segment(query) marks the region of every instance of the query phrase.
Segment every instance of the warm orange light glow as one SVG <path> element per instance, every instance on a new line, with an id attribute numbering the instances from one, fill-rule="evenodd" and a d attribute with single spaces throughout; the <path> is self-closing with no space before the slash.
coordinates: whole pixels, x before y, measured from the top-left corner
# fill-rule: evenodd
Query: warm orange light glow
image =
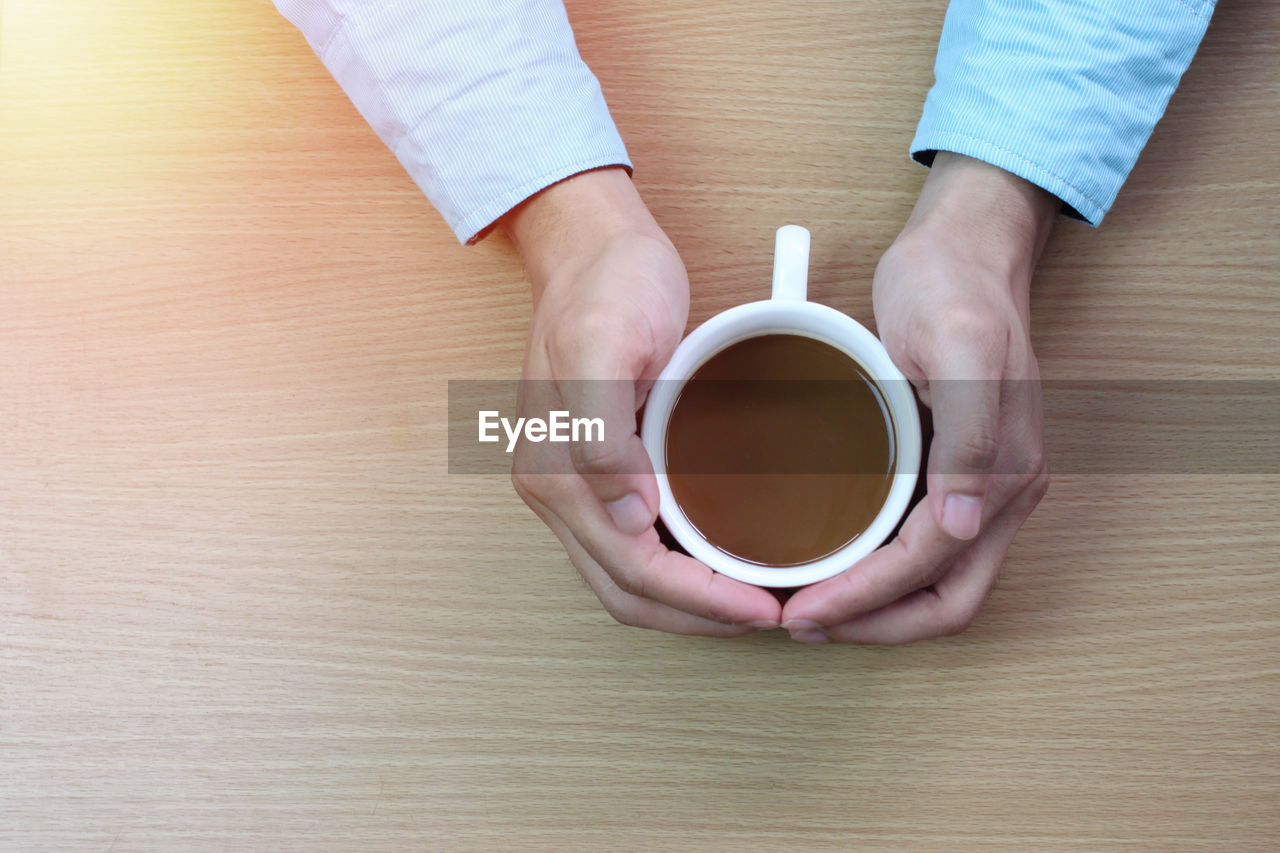
<path id="1" fill-rule="evenodd" d="M 216 156 L 233 117 L 244 114 L 244 77 L 232 78 L 227 71 L 262 53 L 264 42 L 297 41 L 295 34 L 268 3 L 239 0 L 6 0 L 0 18 L 0 172 L 11 191 L 38 182 L 46 191 L 60 184 L 107 186 L 122 180 L 133 186 L 172 165 L 180 153 L 188 161 L 193 153 Z"/>

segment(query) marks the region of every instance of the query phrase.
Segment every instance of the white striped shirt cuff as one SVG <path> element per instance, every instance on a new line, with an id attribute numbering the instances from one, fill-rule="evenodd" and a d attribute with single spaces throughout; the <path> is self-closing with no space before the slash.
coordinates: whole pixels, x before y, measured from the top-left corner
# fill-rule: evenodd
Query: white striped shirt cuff
<path id="1" fill-rule="evenodd" d="M 276 5 L 303 31 L 313 48 L 363 116 L 392 151 L 463 243 L 472 242 L 509 209 L 539 190 L 580 171 L 611 165 L 632 167 L 596 79 L 579 56 L 562 2 L 553 0 L 276 0 Z"/>

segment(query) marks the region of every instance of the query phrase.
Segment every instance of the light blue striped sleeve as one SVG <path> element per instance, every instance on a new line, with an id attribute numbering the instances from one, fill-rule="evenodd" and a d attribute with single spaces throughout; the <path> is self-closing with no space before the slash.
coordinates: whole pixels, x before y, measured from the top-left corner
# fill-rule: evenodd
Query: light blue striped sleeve
<path id="1" fill-rule="evenodd" d="M 947 11 L 935 66 L 935 83 L 929 92 L 910 152 L 915 159 L 929 166 L 936 151 L 943 150 L 982 159 L 1045 188 L 1063 201 L 1067 211 L 1097 226 L 1111 206 L 1189 64 L 1207 28 L 1216 0 L 952 0 Z"/>
<path id="2" fill-rule="evenodd" d="M 296 25 L 362 115 L 392 151 L 463 243 L 472 242 L 505 212 L 539 190 L 573 174 L 606 165 L 632 166 L 606 105 L 598 81 L 579 56 L 562 0 L 273 0 L 280 11 Z"/>

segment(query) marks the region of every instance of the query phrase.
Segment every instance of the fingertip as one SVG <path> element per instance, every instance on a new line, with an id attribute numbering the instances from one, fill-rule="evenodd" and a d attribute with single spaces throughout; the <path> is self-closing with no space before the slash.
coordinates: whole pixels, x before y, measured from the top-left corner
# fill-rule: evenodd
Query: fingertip
<path id="1" fill-rule="evenodd" d="M 631 492 L 619 499 L 605 503 L 605 507 L 613 521 L 616 528 L 625 535 L 638 535 L 651 527 L 654 522 L 654 515 L 640 493 Z"/>
<path id="2" fill-rule="evenodd" d="M 822 626 L 812 620 L 800 618 L 789 618 L 782 625 L 790 634 L 792 639 L 798 642 L 816 644 L 829 642 L 829 638 Z"/>
<path id="3" fill-rule="evenodd" d="M 940 525 L 947 534 L 958 540 L 970 540 L 976 537 L 981 527 L 983 500 L 980 496 L 953 493 L 945 497 Z"/>
<path id="4" fill-rule="evenodd" d="M 719 602 L 717 618 L 733 623 L 749 625 L 758 630 L 771 630 L 781 626 L 782 607 L 767 589 L 736 580 L 703 566 L 704 570 L 712 572 L 712 581 L 707 587 L 708 603 Z"/>

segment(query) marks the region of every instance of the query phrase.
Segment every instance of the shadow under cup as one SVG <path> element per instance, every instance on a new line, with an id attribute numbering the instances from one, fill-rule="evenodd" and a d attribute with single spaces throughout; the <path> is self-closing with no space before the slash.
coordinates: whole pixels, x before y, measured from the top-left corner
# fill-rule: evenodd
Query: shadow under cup
<path id="1" fill-rule="evenodd" d="M 815 338 L 795 333 L 766 333 L 737 341 L 709 357 L 681 387 L 667 423 L 663 447 L 667 480 L 679 510 L 701 538 L 725 555 L 759 566 L 781 568 L 807 565 L 840 551 L 861 536 L 882 512 L 894 480 L 899 441 L 885 393 L 861 364 L 845 352 Z"/>

